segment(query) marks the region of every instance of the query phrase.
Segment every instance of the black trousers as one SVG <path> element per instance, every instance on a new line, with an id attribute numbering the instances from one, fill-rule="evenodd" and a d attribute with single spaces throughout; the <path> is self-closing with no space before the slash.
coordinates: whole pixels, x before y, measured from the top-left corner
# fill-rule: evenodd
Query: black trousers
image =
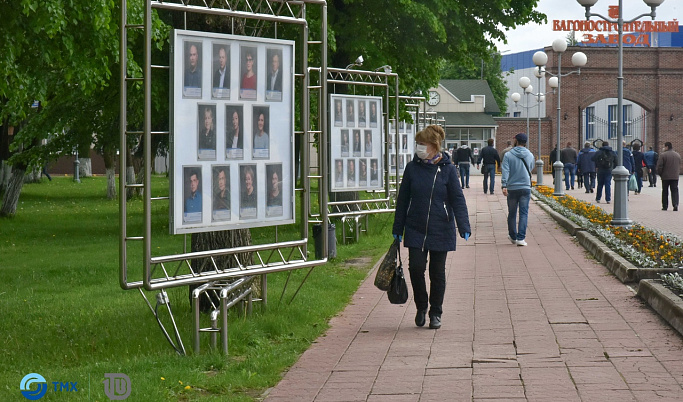
<path id="1" fill-rule="evenodd" d="M 448 251 L 424 251 L 419 248 L 409 248 L 409 270 L 415 303 L 418 310 L 426 310 L 430 305 L 429 315 L 441 315 L 446 284 L 445 269 L 445 264 Z M 428 256 L 429 256 L 429 265 L 430 291 L 428 296 L 426 285 L 425 274 Z"/>
<path id="2" fill-rule="evenodd" d="M 668 208 L 669 188 L 671 189 L 671 203 L 673 207 L 677 208 L 679 204 L 678 180 L 667 180 L 661 179 L 662 191 L 662 206 L 664 209 Z"/>

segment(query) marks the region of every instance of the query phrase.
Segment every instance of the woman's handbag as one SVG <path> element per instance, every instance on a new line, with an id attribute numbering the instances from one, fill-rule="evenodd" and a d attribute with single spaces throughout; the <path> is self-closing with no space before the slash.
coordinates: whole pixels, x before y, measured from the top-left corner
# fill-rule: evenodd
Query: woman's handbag
<path id="1" fill-rule="evenodd" d="M 397 249 L 399 260 L 399 264 L 395 268 L 395 273 L 391 281 L 390 288 L 387 293 L 390 303 L 395 304 L 403 304 L 407 302 L 408 298 L 408 291 L 406 282 L 404 277 L 401 258 L 400 257 L 400 251 Z"/>
<path id="2" fill-rule="evenodd" d="M 383 260 L 378 268 L 375 279 L 374 284 L 377 288 L 383 291 L 387 291 L 390 290 L 391 282 L 395 274 L 397 263 L 397 256 L 399 251 L 400 243 L 399 239 L 394 239 L 394 240 Z"/>
<path id="3" fill-rule="evenodd" d="M 629 179 L 628 188 L 629 191 L 636 191 L 638 190 L 638 186 L 635 174 L 632 174 Z"/>

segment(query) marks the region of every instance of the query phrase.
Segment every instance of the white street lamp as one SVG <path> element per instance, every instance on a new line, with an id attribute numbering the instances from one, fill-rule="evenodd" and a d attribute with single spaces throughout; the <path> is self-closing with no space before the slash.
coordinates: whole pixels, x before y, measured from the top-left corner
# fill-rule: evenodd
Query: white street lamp
<path id="1" fill-rule="evenodd" d="M 557 138 L 556 142 L 557 148 L 556 162 L 553 165 L 555 177 L 555 183 L 554 196 L 565 196 L 562 180 L 562 175 L 564 166 L 560 159 L 561 139 L 561 78 L 575 73 L 580 74 L 580 68 L 584 66 L 587 62 L 587 58 L 585 54 L 581 52 L 575 53 L 572 57 L 572 64 L 579 69 L 562 75 L 561 64 L 562 54 L 567 50 L 567 41 L 563 38 L 559 38 L 553 41 L 552 46 L 553 50 L 558 54 L 558 74 L 546 73 L 552 76 L 549 80 L 548 85 L 557 90 L 557 114 L 556 118 L 557 122 Z M 540 55 L 536 57 L 540 62 L 543 58 Z M 594 1 L 592 0 L 576 0 L 579 1 Z"/>
<path id="2" fill-rule="evenodd" d="M 578 3 L 585 7 L 585 15 L 587 20 L 594 16 L 613 24 L 617 24 L 618 30 L 618 89 L 617 96 L 618 100 L 617 109 L 617 143 L 618 165 L 612 172 L 615 182 L 613 219 L 610 224 L 620 226 L 629 226 L 632 222 L 628 217 L 628 206 L 627 202 L 628 194 L 628 190 L 627 183 L 629 174 L 627 169 L 623 165 L 623 79 L 623 29 L 624 23 L 631 23 L 643 17 L 650 17 L 654 20 L 656 16 L 656 8 L 664 2 L 664 0 L 643 0 L 651 9 L 650 13 L 642 14 L 630 20 L 624 21 L 623 16 L 623 0 L 618 0 L 618 18 L 614 19 L 608 18 L 599 14 L 590 12 L 591 7 L 596 4 L 598 0 L 577 0 Z"/>
<path id="3" fill-rule="evenodd" d="M 543 185 L 543 171 L 544 163 L 541 157 L 541 111 L 540 107 L 541 103 L 545 101 L 545 94 L 540 92 L 541 88 L 541 80 L 545 78 L 545 69 L 544 67 L 547 63 L 548 58 L 546 53 L 542 51 L 538 51 L 533 55 L 532 59 L 537 68 L 533 71 L 538 80 L 539 93 L 537 95 L 537 110 L 538 126 L 537 149 L 536 173 L 537 175 L 537 186 Z"/>

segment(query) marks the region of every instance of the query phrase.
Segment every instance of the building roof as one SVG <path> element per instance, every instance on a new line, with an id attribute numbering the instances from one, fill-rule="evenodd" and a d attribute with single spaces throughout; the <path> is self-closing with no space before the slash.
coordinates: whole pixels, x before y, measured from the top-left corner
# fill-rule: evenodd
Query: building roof
<path id="1" fill-rule="evenodd" d="M 444 113 L 439 113 L 439 117 L 443 117 L 445 120 L 445 125 L 448 127 L 465 126 L 472 127 L 476 126 L 483 127 L 497 127 L 498 125 L 490 114 L 482 113 L 459 112 L 448 112 Z"/>
<path id="2" fill-rule="evenodd" d="M 461 101 L 470 101 L 473 95 L 481 95 L 485 96 L 485 112 L 488 114 L 499 114 L 500 110 L 496 102 L 492 92 L 486 80 L 441 80 L 439 84 Z"/>

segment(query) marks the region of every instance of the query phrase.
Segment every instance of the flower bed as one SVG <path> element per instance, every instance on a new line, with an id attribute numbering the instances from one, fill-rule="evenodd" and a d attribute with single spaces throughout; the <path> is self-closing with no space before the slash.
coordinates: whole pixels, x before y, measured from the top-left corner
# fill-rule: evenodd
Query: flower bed
<path id="1" fill-rule="evenodd" d="M 607 213 L 602 209 L 588 202 L 578 200 L 570 196 L 557 197 L 553 195 L 554 189 L 547 186 L 537 186 L 532 190 L 538 199 L 548 205 L 554 210 L 576 223 L 598 238 L 610 248 L 638 267 L 671 268 L 683 267 L 683 241 L 675 235 L 647 228 L 636 223 L 630 227 L 611 226 L 612 214 Z"/>

